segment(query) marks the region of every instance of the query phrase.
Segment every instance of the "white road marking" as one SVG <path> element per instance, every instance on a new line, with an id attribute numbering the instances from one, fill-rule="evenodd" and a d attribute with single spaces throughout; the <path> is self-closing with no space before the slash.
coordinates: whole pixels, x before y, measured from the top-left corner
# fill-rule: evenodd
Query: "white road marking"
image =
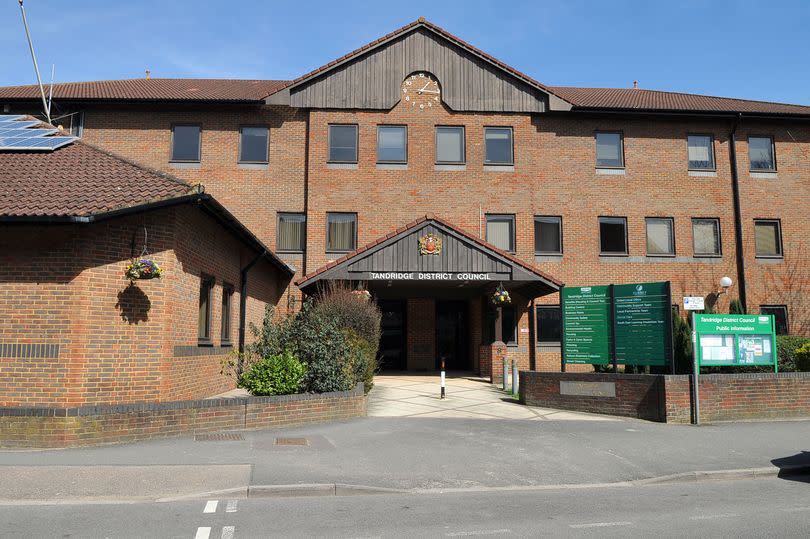
<path id="1" fill-rule="evenodd" d="M 233 526 L 224 526 L 222 530 L 221 539 L 233 539 L 235 531 L 235 527 Z"/>
<path id="2" fill-rule="evenodd" d="M 704 520 L 708 520 L 722 518 L 730 518 L 739 516 L 738 514 L 730 513 L 725 514 L 707 515 L 695 516 L 688 518 L 693 521 Z"/>
<path id="3" fill-rule="evenodd" d="M 218 502 L 217 500 L 209 500 L 206 504 L 203 513 L 215 513 L 217 508 Z"/>
<path id="4" fill-rule="evenodd" d="M 198 527 L 195 537 L 195 539 L 209 539 L 209 537 L 211 529 L 210 527 Z"/>
<path id="5" fill-rule="evenodd" d="M 238 500 L 228 500 L 226 507 L 226 513 L 232 513 L 237 511 L 237 506 Z"/>
<path id="6" fill-rule="evenodd" d="M 512 532 L 508 529 L 499 529 L 497 530 L 481 530 L 461 532 L 451 532 L 444 535 L 447 537 L 476 536 L 496 535 L 503 534 L 507 534 Z"/>
<path id="7" fill-rule="evenodd" d="M 577 529 L 592 528 L 601 527 L 624 526 L 632 525 L 632 522 L 626 521 L 620 521 L 618 522 L 604 522 L 581 524 L 575 524 L 569 525 L 570 528 Z"/>

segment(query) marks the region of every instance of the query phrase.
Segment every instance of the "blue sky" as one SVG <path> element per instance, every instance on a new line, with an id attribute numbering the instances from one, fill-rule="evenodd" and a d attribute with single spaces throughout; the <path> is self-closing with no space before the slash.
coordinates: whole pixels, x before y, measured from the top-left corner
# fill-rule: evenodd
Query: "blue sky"
<path id="1" fill-rule="evenodd" d="M 56 64 L 56 81 L 96 80 L 140 77 L 150 68 L 153 77 L 254 78 L 294 78 L 422 16 L 544 83 L 551 85 L 629 87 L 638 79 L 640 87 L 793 103 L 810 104 L 810 1 L 784 1 L 596 1 L 564 0 L 519 2 L 515 0 L 481 1 L 308 1 L 197 0 L 26 0 L 25 4 L 43 76 L 49 81 L 51 64 Z M 0 6 L 0 85 L 29 84 L 35 81 L 17 1 L 3 0 Z"/>

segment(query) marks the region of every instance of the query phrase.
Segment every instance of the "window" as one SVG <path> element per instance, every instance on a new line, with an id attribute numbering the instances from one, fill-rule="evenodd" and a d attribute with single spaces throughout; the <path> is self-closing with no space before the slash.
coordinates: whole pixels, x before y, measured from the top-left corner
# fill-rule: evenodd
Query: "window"
<path id="1" fill-rule="evenodd" d="M 357 215 L 353 213 L 327 213 L 327 252 L 346 252 L 354 250 L 356 245 L 356 229 Z"/>
<path id="2" fill-rule="evenodd" d="M 556 306 L 537 306 L 536 312 L 537 320 L 537 340 L 539 344 L 559 344 L 561 341 L 562 325 L 561 318 L 561 307 Z"/>
<path id="3" fill-rule="evenodd" d="M 693 251 L 695 256 L 721 256 L 720 224 L 718 219 L 711 218 L 692 219 L 693 237 Z"/>
<path id="4" fill-rule="evenodd" d="M 378 126 L 377 135 L 377 162 L 382 163 L 407 163 L 407 128 L 404 126 Z"/>
<path id="5" fill-rule="evenodd" d="M 788 331 L 789 327 L 788 324 L 787 307 L 784 305 L 763 305 L 759 308 L 762 315 L 774 315 L 775 319 L 775 329 L 777 335 L 788 335 Z"/>
<path id="6" fill-rule="evenodd" d="M 673 224 L 673 218 L 646 218 L 646 225 L 647 247 L 647 255 L 657 256 L 674 255 L 675 251 Z"/>
<path id="7" fill-rule="evenodd" d="M 756 257 L 782 257 L 782 246 L 780 224 L 779 220 L 755 220 L 755 235 Z"/>
<path id="8" fill-rule="evenodd" d="M 486 215 L 486 241 L 495 246 L 506 251 L 514 252 L 515 248 L 515 220 L 514 215 Z"/>
<path id="9" fill-rule="evenodd" d="M 614 255 L 628 255 L 627 244 L 626 217 L 599 217 L 600 237 L 600 250 L 601 254 Z"/>
<path id="10" fill-rule="evenodd" d="M 200 151 L 201 129 L 199 125 L 175 125 L 172 129 L 172 145 L 171 160 L 177 162 L 200 162 Z"/>
<path id="11" fill-rule="evenodd" d="M 277 238 L 277 251 L 282 252 L 303 252 L 305 247 L 306 229 L 306 219 L 304 213 L 282 213 L 278 213 Z"/>
<path id="12" fill-rule="evenodd" d="M 713 137 L 709 135 L 688 135 L 688 170 L 715 170 L 715 166 L 713 148 Z"/>
<path id="13" fill-rule="evenodd" d="M 771 172 L 776 170 L 775 155 L 775 151 L 772 137 L 755 137 L 753 136 L 748 138 L 749 159 L 751 171 L 762 171 Z"/>
<path id="14" fill-rule="evenodd" d="M 64 123 L 68 124 L 67 128 L 70 134 L 70 135 L 81 138 L 83 134 L 84 112 L 77 112 L 70 115 L 64 119 Z"/>
<path id="15" fill-rule="evenodd" d="M 436 127 L 436 163 L 441 164 L 463 164 L 465 161 L 465 132 L 464 127 Z"/>
<path id="16" fill-rule="evenodd" d="M 211 294 L 214 284 L 214 278 L 203 275 L 201 279 L 199 301 L 198 324 L 198 342 L 201 344 L 210 344 L 211 340 Z"/>
<path id="17" fill-rule="evenodd" d="M 268 148 L 269 132 L 267 127 L 241 127 L 240 132 L 239 163 L 268 163 Z"/>
<path id="18" fill-rule="evenodd" d="M 596 132 L 596 167 L 624 168 L 623 151 L 623 137 L 622 133 L 614 132 Z"/>
<path id="19" fill-rule="evenodd" d="M 222 293 L 221 328 L 221 344 L 226 346 L 230 345 L 231 337 L 231 308 L 232 298 L 234 290 L 233 286 L 223 282 Z"/>
<path id="20" fill-rule="evenodd" d="M 562 254 L 562 244 L 561 217 L 545 216 L 536 216 L 534 221 L 535 243 L 535 250 L 536 254 Z"/>
<path id="21" fill-rule="evenodd" d="M 357 163 L 358 135 L 358 129 L 357 125 L 330 125 L 328 133 L 329 143 L 329 150 L 328 161 L 335 163 Z"/>
<path id="22" fill-rule="evenodd" d="M 517 345 L 517 320 L 515 307 L 512 305 L 501 306 L 502 314 L 501 323 L 502 339 L 505 344 L 512 346 Z M 486 341 L 489 343 L 494 342 L 496 337 L 497 309 L 486 309 L 487 324 L 486 326 Z"/>
<path id="23" fill-rule="evenodd" d="M 485 164 L 490 164 L 513 165 L 513 143 L 512 128 L 507 128 L 485 127 Z"/>

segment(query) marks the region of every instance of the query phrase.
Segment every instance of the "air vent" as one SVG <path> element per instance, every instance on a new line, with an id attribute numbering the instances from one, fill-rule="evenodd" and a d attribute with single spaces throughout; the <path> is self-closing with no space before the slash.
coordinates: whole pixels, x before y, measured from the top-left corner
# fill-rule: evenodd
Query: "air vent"
<path id="1" fill-rule="evenodd" d="M 214 433 L 210 434 L 205 434 L 195 435 L 195 442 L 214 441 L 240 441 L 244 440 L 244 435 L 237 433 Z"/>

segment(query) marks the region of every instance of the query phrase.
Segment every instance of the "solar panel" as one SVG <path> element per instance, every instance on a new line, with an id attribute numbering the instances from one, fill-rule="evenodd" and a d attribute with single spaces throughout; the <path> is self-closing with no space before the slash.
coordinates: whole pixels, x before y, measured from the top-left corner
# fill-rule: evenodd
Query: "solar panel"
<path id="1" fill-rule="evenodd" d="M 75 141 L 78 137 L 68 136 L 49 136 L 59 133 L 59 130 L 52 127 L 34 128 L 43 123 L 37 120 L 24 119 L 29 117 L 22 115 L 0 115 L 0 150 L 25 151 L 48 151 L 53 150 Z"/>

